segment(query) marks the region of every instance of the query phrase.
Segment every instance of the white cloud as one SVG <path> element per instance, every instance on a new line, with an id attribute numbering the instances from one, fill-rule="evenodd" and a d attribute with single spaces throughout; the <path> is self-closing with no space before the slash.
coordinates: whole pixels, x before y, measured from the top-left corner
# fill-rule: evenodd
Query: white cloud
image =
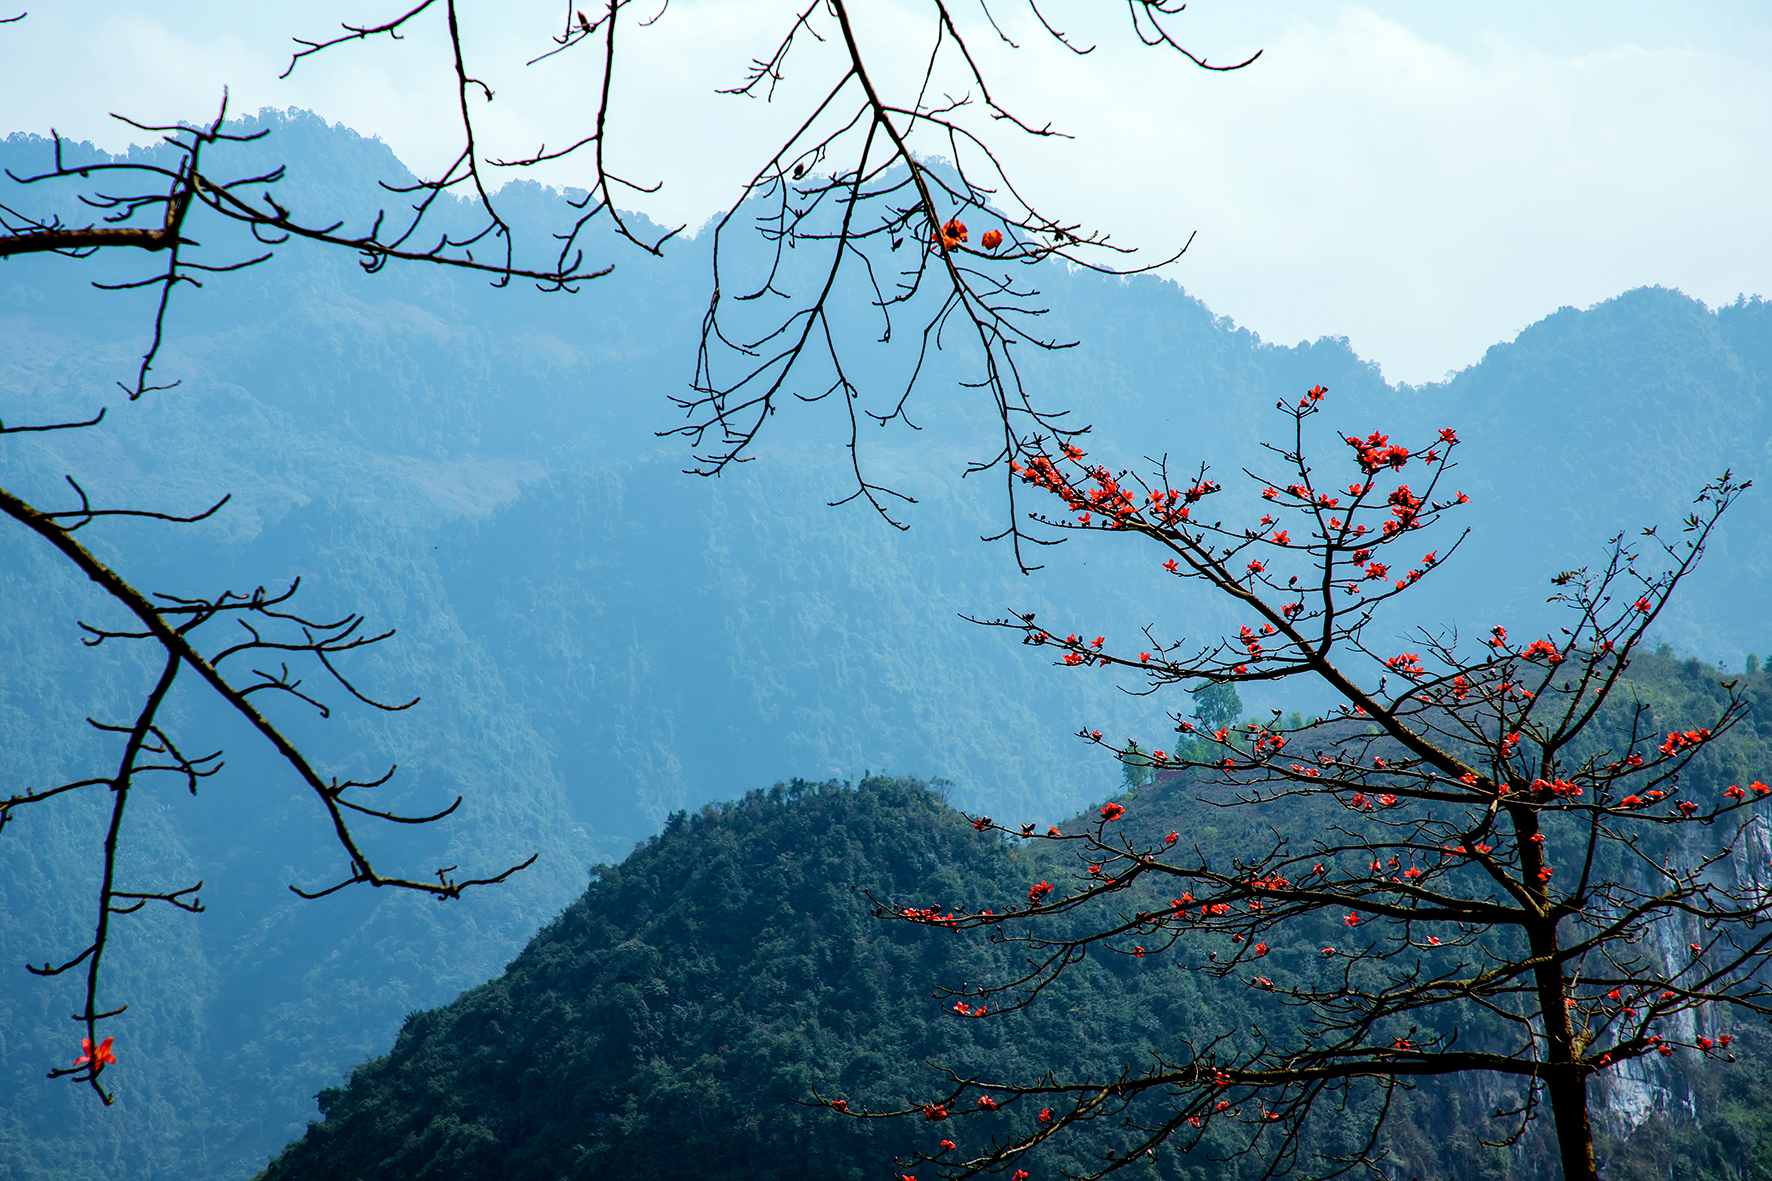
<path id="1" fill-rule="evenodd" d="M 1196 8 L 1181 27 L 1217 61 L 1258 46 L 1264 58 L 1242 74 L 1206 76 L 1109 34 L 1090 58 L 1070 58 L 1015 18 L 1016 54 L 984 35 L 975 40 L 1015 108 L 1079 135 L 1077 142 L 1008 145 L 1023 180 L 1046 203 L 1158 251 L 1200 233 L 1174 276 L 1214 307 L 1280 342 L 1344 333 L 1394 379 L 1425 380 L 1476 360 L 1485 347 L 1562 304 L 1587 304 L 1644 282 L 1673 285 L 1713 302 L 1772 288 L 1772 229 L 1762 209 L 1772 170 L 1772 18 L 1752 6 L 1728 3 L 1662 8 L 1414 4 L 1383 11 L 1291 1 Z M 364 10 L 338 0 L 285 11 L 206 0 L 175 4 L 137 0 L 103 10 L 47 9 L 0 31 L 10 81 L 0 100 L 0 127 L 67 132 L 115 147 L 130 137 L 103 120 L 108 109 L 153 119 L 202 117 L 230 84 L 237 109 L 300 105 L 385 139 L 415 167 L 438 167 L 454 148 L 449 78 L 436 35 L 342 48 L 279 80 L 291 36 L 313 36 Z M 634 200 L 660 220 L 697 224 L 729 198 L 769 138 L 833 69 L 809 56 L 775 106 L 714 95 L 778 37 L 787 9 L 773 0 L 675 0 L 654 29 L 630 30 L 614 153 L 627 176 L 666 184 L 660 196 Z M 570 56 L 524 69 L 561 14 L 554 3 L 470 10 L 469 34 L 498 98 L 486 111 L 489 155 L 560 144 L 582 127 L 588 76 Z M 899 63 L 886 82 L 901 81 L 926 24 L 912 0 L 867 6 L 868 35 L 888 41 Z"/>

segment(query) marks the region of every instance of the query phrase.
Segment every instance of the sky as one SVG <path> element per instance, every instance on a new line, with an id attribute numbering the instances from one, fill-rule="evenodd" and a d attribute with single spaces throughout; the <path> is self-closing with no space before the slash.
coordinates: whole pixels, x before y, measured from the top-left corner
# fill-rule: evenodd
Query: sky
<path id="1" fill-rule="evenodd" d="M 984 30 L 975 3 L 954 8 L 1006 107 L 1076 137 L 1066 142 L 997 135 L 1015 179 L 1039 204 L 1160 257 L 1194 235 L 1188 254 L 1163 272 L 1215 310 L 1279 343 L 1343 335 L 1393 381 L 1437 381 L 1561 305 L 1584 307 L 1645 283 L 1676 287 L 1713 305 L 1772 289 L 1772 5 L 1721 0 L 1680 3 L 1312 3 L 1305 0 L 1197 0 L 1173 26 L 1192 50 L 1224 63 L 1261 49 L 1261 60 L 1240 73 L 1208 74 L 1132 40 L 1119 5 L 1053 0 L 1040 10 L 1095 51 L 1078 58 L 1044 37 L 1014 0 L 991 1 L 1016 50 Z M 106 117 L 115 110 L 145 121 L 205 118 L 228 87 L 233 111 L 300 106 L 385 141 L 416 171 L 439 167 L 455 149 L 451 79 L 437 30 L 333 50 L 281 78 L 293 39 L 393 14 L 404 6 L 349 0 L 254 6 L 216 0 L 119 0 L 98 9 L 61 0 L 0 29 L 8 82 L 0 96 L 0 131 L 61 132 L 114 149 L 143 136 Z M 650 28 L 625 27 L 610 149 L 624 175 L 663 187 L 625 201 L 661 222 L 698 227 L 733 199 L 741 182 L 833 68 L 826 47 L 810 44 L 771 103 L 716 94 L 783 33 L 795 9 L 774 0 L 671 0 Z M 594 71 L 570 54 L 526 67 L 564 15 L 561 4 L 462 2 L 472 61 L 498 95 L 483 113 L 484 156 L 511 155 L 582 134 Z M 855 11 L 886 88 L 909 86 L 930 25 L 919 0 L 870 0 Z M 584 170 L 567 163 L 537 177 L 555 184 L 583 183 Z"/>

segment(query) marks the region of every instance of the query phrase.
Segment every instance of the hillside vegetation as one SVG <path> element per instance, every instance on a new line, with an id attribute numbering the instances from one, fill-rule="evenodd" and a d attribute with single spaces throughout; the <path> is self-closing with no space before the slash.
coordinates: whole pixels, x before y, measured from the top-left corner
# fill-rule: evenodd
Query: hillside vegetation
<path id="1" fill-rule="evenodd" d="M 933 1149 L 942 1136 L 970 1143 L 1032 1115 L 1014 1105 L 932 1126 L 919 1120 L 855 1121 L 819 1105 L 833 1097 L 873 1109 L 912 1107 L 945 1094 L 949 1072 L 995 1080 L 1110 1073 L 1158 1048 L 1176 1056 L 1182 1042 L 1285 1034 L 1294 1012 L 1277 1002 L 1292 980 L 1324 971 L 1319 946 L 1336 932 L 1290 928 L 1263 963 L 1276 992 L 1179 969 L 1204 965 L 1198 940 L 1160 956 L 1101 955 L 1027 1009 L 978 1020 L 959 1017 L 929 998 L 930 986 L 1000 978 L 1014 966 L 1002 949 L 981 940 L 879 917 L 872 902 L 977 908 L 1012 905 L 1031 881 L 1082 875 L 1056 848 L 983 836 L 919 782 L 874 778 L 854 786 L 797 782 L 682 815 L 618 866 L 602 866 L 584 895 L 538 934 L 502 975 L 442 1008 L 410 1015 L 391 1049 L 320 1095 L 323 1118 L 261 1175 L 265 1181 L 459 1181 L 538 1177 L 855 1178 L 884 1176 L 894 1154 Z M 1651 1083 L 1656 1108 L 1645 1120 L 1602 1111 L 1604 1176 L 1689 1180 L 1772 1176 L 1772 1127 L 1755 1097 L 1772 1077 L 1765 1036 L 1747 1028 L 1737 1063 L 1657 1062 Z M 1554 1178 L 1554 1150 L 1542 1123 L 1513 1151 L 1483 1147 L 1498 1129 L 1484 1118 L 1497 1099 L 1486 1080 L 1454 1079 L 1405 1094 L 1386 1141 L 1399 1177 Z M 1176 776 L 1121 798 L 1134 842 L 1176 826 L 1189 842 L 1233 848 L 1267 841 L 1266 819 L 1299 841 L 1338 818 L 1310 813 L 1257 818 L 1212 808 L 1213 787 Z M 1687 723 L 1722 705 L 1716 669 L 1664 653 L 1638 659 L 1625 698 L 1649 703 L 1659 724 Z M 1686 790 L 1699 799 L 1768 761 L 1772 714 L 1756 711 L 1757 723 L 1739 727 L 1687 770 Z M 1169 1151 L 1133 1175 L 1199 1180 L 1259 1176 L 1257 1159 L 1213 1160 L 1211 1146 L 1186 1157 Z M 1311 1128 L 1310 1148 L 1344 1151 L 1337 1114 L 1326 1109 Z M 1772 685 L 1761 673 L 1745 689 L 1760 711 L 1772 706 Z M 1487 1037 L 1481 1013 L 1462 1014 L 1467 1045 Z M 1045 1176 L 1087 1161 L 1049 1154 L 1037 1166 Z"/>

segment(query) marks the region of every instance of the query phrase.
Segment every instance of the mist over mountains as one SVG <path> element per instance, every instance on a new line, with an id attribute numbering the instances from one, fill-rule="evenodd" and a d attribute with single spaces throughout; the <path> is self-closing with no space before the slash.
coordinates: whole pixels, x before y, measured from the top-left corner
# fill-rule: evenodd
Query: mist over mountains
<path id="1" fill-rule="evenodd" d="M 961 479 L 966 461 L 991 454 L 991 416 L 957 343 L 939 357 L 915 404 L 921 430 L 870 431 L 863 460 L 917 498 L 901 534 L 860 504 L 825 507 L 851 490 L 840 405 L 789 405 L 770 423 L 756 460 L 717 480 L 692 479 L 668 396 L 686 387 L 709 280 L 704 238 L 654 260 L 599 240 L 618 268 L 574 297 L 505 289 L 419 267 L 364 276 L 351 258 L 286 246 L 271 263 L 178 295 L 159 373 L 183 384 L 129 406 L 116 391 L 150 322 L 145 297 L 91 291 L 118 263 L 16 258 L 0 270 L 0 417 L 111 409 L 96 430 L 5 441 L 7 482 L 39 504 L 63 498 L 69 473 L 97 498 L 186 512 L 230 492 L 228 508 L 200 526 L 93 526 L 88 543 L 143 588 L 177 592 L 302 582 L 303 602 L 317 614 L 358 610 L 399 636 L 353 666 L 379 695 L 425 700 L 402 715 L 343 708 L 329 722 L 289 713 L 289 727 L 340 774 L 401 766 L 381 804 L 422 809 L 464 794 L 463 810 L 436 830 L 374 835 L 384 862 L 493 869 L 540 851 L 537 866 L 503 887 L 447 905 L 357 893 L 301 904 L 283 888 L 329 881 L 339 870 L 297 785 L 247 735 L 193 694 L 173 705 L 193 744 L 227 748 L 228 767 L 193 800 L 171 785 L 141 797 L 131 871 L 205 879 L 208 914 L 132 917 L 114 944 L 122 1098 L 112 1111 L 41 1077 L 73 1045 L 69 985 L 23 973 L 82 939 L 97 814 L 77 805 L 12 821 L 0 849 L 0 1176 L 245 1177 L 304 1128 L 319 1090 L 388 1045 L 404 1017 L 486 980 L 582 891 L 590 864 L 618 858 L 677 813 L 788 777 L 860 779 L 868 770 L 945 777 L 959 805 L 1057 819 L 1116 789 L 1119 767 L 1070 737 L 1083 724 L 1148 740 L 1166 734 L 1165 700 L 1125 695 L 1109 676 L 1063 671 L 959 616 L 1035 610 L 1057 630 L 1211 638 L 1240 621 L 1187 593 L 1125 539 L 1090 536 L 1044 552 L 1045 570 L 1021 576 L 1005 547 L 977 540 L 1005 524 L 997 477 Z M 1095 426 L 1091 451 L 1113 466 L 1166 452 L 1183 470 L 1204 459 L 1238 498 L 1237 468 L 1260 468 L 1273 403 L 1320 382 L 1331 390 L 1319 463 L 1354 471 L 1329 428 L 1415 437 L 1457 426 L 1471 534 L 1432 596 L 1427 625 L 1545 627 L 1548 575 L 1595 559 L 1609 534 L 1679 521 L 1694 490 L 1724 467 L 1758 478 L 1772 449 L 1772 306 L 1752 299 L 1714 310 L 1662 288 L 1634 290 L 1588 310 L 1560 309 L 1443 385 L 1394 387 L 1339 339 L 1278 346 L 1219 318 L 1173 283 L 1047 269 L 1048 332 L 1079 347 L 1025 358 L 1029 385 Z M 0 535 L 0 738 L 19 786 L 70 779 L 109 756 L 82 719 L 115 715 L 148 674 L 132 657 L 83 650 L 75 620 L 110 611 L 32 538 Z M 1726 519 L 1704 567 L 1665 617 L 1671 644 L 1729 668 L 1772 646 L 1765 620 L 1772 513 L 1756 489 Z M 364 218 L 398 166 L 384 146 L 306 115 L 261 115 L 276 134 L 250 150 L 291 165 L 286 200 Z M 513 217 L 551 226 L 565 198 L 520 184 L 504 198 Z M 20 173 L 43 164 L 45 142 L 18 134 L 0 143 L 0 163 Z"/>

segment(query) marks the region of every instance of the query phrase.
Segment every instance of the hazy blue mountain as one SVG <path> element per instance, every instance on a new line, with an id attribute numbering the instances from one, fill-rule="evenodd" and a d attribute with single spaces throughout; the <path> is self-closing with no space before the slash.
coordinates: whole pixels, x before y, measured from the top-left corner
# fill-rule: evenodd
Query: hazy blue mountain
<path id="1" fill-rule="evenodd" d="M 958 616 L 1016 609 L 1131 643 L 1141 626 L 1199 638 L 1243 622 L 1173 586 L 1150 553 L 1098 536 L 1045 552 L 1048 569 L 1023 578 L 1004 547 L 977 541 L 1003 524 L 1002 483 L 959 476 L 967 459 L 989 454 L 989 416 L 967 377 L 963 346 L 941 355 L 918 403 L 922 431 L 870 431 L 865 458 L 919 498 L 899 534 L 861 506 L 824 507 L 849 491 L 841 405 L 788 405 L 753 462 L 716 481 L 690 479 L 668 396 L 686 388 L 709 281 L 705 238 L 680 243 L 662 262 L 599 238 L 616 271 L 575 296 L 547 295 L 413 267 L 365 277 L 350 257 L 286 247 L 271 264 L 180 293 L 159 374 L 184 384 L 129 406 L 116 391 L 149 324 L 146 296 L 95 293 L 86 280 L 140 275 L 140 260 L 15 259 L 0 269 L 0 413 L 6 420 L 111 406 L 102 429 L 0 443 L 7 486 L 47 504 L 73 473 L 96 498 L 182 511 L 232 491 L 229 508 L 199 527 L 94 525 L 88 543 L 145 588 L 178 592 L 272 585 L 300 574 L 310 610 L 360 611 L 400 635 L 355 665 L 374 692 L 424 703 L 397 716 L 346 708 L 326 724 L 287 711 L 288 724 L 339 774 L 402 765 L 385 800 L 409 808 L 466 794 L 463 811 L 435 831 L 375 835 L 388 865 L 496 867 L 539 850 L 539 864 L 508 886 L 450 905 L 356 893 L 300 904 L 283 887 L 323 883 L 340 868 L 311 809 L 267 754 L 195 693 L 174 702 L 174 721 L 194 745 L 227 747 L 229 765 L 194 801 L 170 783 L 131 814 L 137 873 L 206 879 L 207 914 L 131 918 L 114 946 L 121 1101 L 108 1112 L 42 1072 L 73 1057 L 72 986 L 27 977 L 21 966 L 81 945 L 97 813 L 79 803 L 14 820 L 0 847 L 0 1176 L 242 1177 L 304 1127 L 317 1091 L 387 1044 L 403 1018 L 488 978 L 583 889 L 587 867 L 658 831 L 670 813 L 790 776 L 854 778 L 871 769 L 948 778 L 956 803 L 1034 818 L 1067 814 L 1111 789 L 1120 769 L 1069 736 L 1082 724 L 1143 738 L 1162 736 L 1164 701 L 1122 695 L 1110 675 L 1063 670 Z M 1772 308 L 1755 300 L 1711 311 L 1675 292 L 1649 288 L 1547 318 L 1443 386 L 1392 387 L 1341 339 L 1279 347 L 1216 316 L 1173 283 L 1047 269 L 1050 332 L 1081 347 L 1024 358 L 1031 385 L 1098 426 L 1094 448 L 1110 462 L 1165 450 L 1180 463 L 1256 464 L 1273 402 L 1319 382 L 1331 388 L 1322 463 L 1354 474 L 1329 430 L 1460 428 L 1475 532 L 1422 622 L 1523 626 L 1540 612 L 1548 573 L 1589 560 L 1609 532 L 1679 518 L 1692 490 L 1723 465 L 1756 475 L 1771 442 Z M 0 536 L 0 734 L 11 786 L 85 774 L 111 756 L 81 719 L 117 716 L 149 675 L 134 655 L 82 649 L 74 619 L 110 610 L 20 530 Z M 1731 666 L 1772 645 L 1763 621 L 1769 513 L 1757 493 L 1741 504 L 1667 632 L 1673 643 Z M 293 113 L 261 117 L 276 133 L 245 158 L 289 161 L 286 203 L 366 218 L 398 164 L 380 143 Z M 511 216 L 538 224 L 562 210 L 561 195 L 518 185 L 505 194 Z M 0 163 L 22 172 L 45 159 L 44 142 L 16 135 L 0 144 Z M 883 386 L 904 364 L 894 351 L 872 369 Z M 872 347 L 858 311 L 856 349 Z"/>

